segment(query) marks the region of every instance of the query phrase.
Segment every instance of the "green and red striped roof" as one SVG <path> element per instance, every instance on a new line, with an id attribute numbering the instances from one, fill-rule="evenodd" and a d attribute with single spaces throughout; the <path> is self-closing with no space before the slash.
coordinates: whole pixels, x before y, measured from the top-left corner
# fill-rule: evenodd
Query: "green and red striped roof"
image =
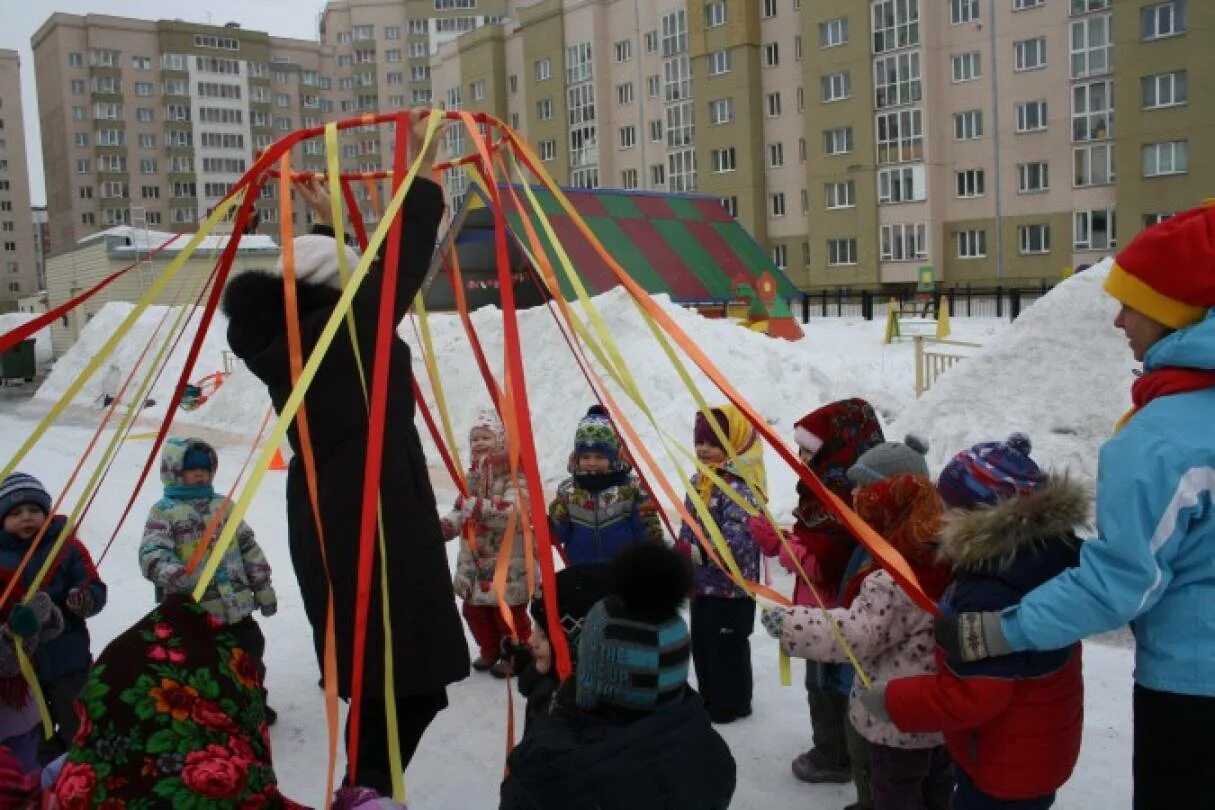
<path id="1" fill-rule="evenodd" d="M 602 189 L 571 189 L 563 192 L 610 255 L 649 293 L 666 293 L 679 303 L 736 299 L 735 282 L 754 286 L 755 279 L 766 271 L 776 280 L 778 299 L 797 296 L 796 288 L 738 221 L 731 217 L 717 198 L 700 195 Z M 456 248 L 472 306 L 498 302 L 491 290 L 498 275 L 493 242 L 493 217 L 481 189 L 474 187 L 441 247 L 438 263 L 450 262 L 450 250 Z M 532 190 L 564 250 L 591 294 L 602 293 L 617 285 L 616 277 L 551 193 L 539 187 Z M 501 197 L 508 224 L 512 268 L 525 271 L 531 249 L 521 218 L 528 215 L 553 268 L 558 269 L 558 259 L 534 211 L 519 211 L 503 185 Z M 447 273 L 438 273 L 426 291 L 427 306 L 446 309 L 451 295 Z M 524 288 L 536 286 L 529 280 L 515 283 L 521 306 L 538 303 Z M 558 271 L 564 297 L 573 297 L 574 292 Z M 516 187 L 516 194 L 526 207 L 527 197 Z"/>

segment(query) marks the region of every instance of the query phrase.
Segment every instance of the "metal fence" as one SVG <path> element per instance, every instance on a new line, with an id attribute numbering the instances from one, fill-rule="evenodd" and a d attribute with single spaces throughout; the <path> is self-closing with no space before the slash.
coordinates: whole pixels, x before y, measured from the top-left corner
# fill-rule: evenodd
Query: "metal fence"
<path id="1" fill-rule="evenodd" d="M 1048 292 L 1051 287 L 1044 282 L 1038 285 L 975 287 L 960 285 L 939 289 L 928 299 L 919 299 L 914 292 L 904 291 L 889 293 L 865 289 L 841 288 L 819 290 L 802 294 L 801 299 L 790 301 L 791 309 L 800 313 L 802 322 L 807 324 L 812 317 L 833 318 L 885 318 L 892 300 L 902 310 L 907 311 L 913 307 L 925 316 L 935 316 L 943 296 L 947 299 L 950 317 L 1017 318 L 1024 308 Z"/>

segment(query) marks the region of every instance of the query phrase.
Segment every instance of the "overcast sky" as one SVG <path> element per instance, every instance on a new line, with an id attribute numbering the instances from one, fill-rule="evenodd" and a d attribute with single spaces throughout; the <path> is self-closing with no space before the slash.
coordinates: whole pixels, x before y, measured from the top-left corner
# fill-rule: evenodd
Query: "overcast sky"
<path id="1" fill-rule="evenodd" d="M 249 29 L 265 31 L 273 35 L 309 39 L 316 39 L 317 17 L 324 4 L 322 0 L 191 0 L 52 0 L 44 5 L 36 0 L 0 0 L 0 48 L 17 50 L 20 54 L 23 92 L 23 108 L 30 174 L 31 201 L 34 206 L 46 203 L 31 37 L 53 12 L 80 14 L 105 14 L 152 20 L 174 19 L 218 25 L 234 21 Z"/>

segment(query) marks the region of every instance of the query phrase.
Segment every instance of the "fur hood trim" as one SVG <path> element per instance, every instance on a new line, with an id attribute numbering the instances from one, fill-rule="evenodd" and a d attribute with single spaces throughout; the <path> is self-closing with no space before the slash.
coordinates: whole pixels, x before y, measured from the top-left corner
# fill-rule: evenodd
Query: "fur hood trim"
<path id="1" fill-rule="evenodd" d="M 306 234 L 293 238 L 296 284 L 311 284 L 324 285 L 338 290 L 342 289 L 338 258 L 338 242 L 332 237 L 320 234 Z M 342 246 L 346 256 L 347 273 L 352 273 L 360 258 L 359 253 L 348 246 Z M 267 272 L 281 278 L 283 274 L 283 262 L 281 254 L 272 271 Z"/>
<path id="2" fill-rule="evenodd" d="M 949 513 L 940 536 L 940 556 L 957 570 L 998 571 L 1007 568 L 1019 552 L 1059 543 L 1076 543 L 1074 533 L 1091 525 L 1092 496 L 1089 488 L 1063 475 L 1051 475 L 1045 484 L 1032 494 L 1002 501 L 993 506 L 984 506 L 970 511 Z"/>

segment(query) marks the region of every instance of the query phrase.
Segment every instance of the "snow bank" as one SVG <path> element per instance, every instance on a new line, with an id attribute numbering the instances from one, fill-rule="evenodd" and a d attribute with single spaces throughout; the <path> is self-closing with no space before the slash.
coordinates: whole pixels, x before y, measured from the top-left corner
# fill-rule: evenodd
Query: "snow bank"
<path id="1" fill-rule="evenodd" d="M 50 327 L 48 325 L 34 334 L 36 361 L 39 367 L 49 364 L 53 357 L 53 349 L 51 341 Z M 0 314 L 0 336 L 38 318 L 39 314 L 16 312 Z"/>
<path id="2" fill-rule="evenodd" d="M 85 384 L 74 401 L 74 405 L 87 407 L 100 405 L 109 363 L 116 364 L 124 379 L 131 371 L 144 347 L 153 343 L 128 391 L 130 396 L 142 381 L 144 372 L 158 351 L 180 309 L 176 307 L 150 306 L 138 319 L 107 360 Z M 57 402 L 134 308 L 133 303 L 111 302 L 102 307 L 84 327 L 78 340 L 59 360 L 35 396 L 40 400 Z M 147 416 L 163 415 L 185 363 L 191 343 L 200 320 L 201 310 L 189 314 L 184 336 L 169 356 L 165 370 L 147 396 L 157 403 L 143 412 Z M 227 349 L 225 336 L 226 320 L 217 314 L 205 339 L 192 377 L 197 379 L 223 369 L 223 351 Z M 260 414 L 249 418 L 259 419 Z"/>
<path id="3" fill-rule="evenodd" d="M 770 338 L 724 320 L 709 319 L 672 303 L 667 296 L 655 296 L 657 303 L 678 323 L 779 434 L 791 440 L 794 422 L 810 407 L 827 400 L 833 386 L 800 344 Z M 546 487 L 554 487 L 564 476 L 577 422 L 595 400 L 550 312 L 545 307 L 520 312 L 519 323 L 538 455 Z M 689 450 L 696 405 L 625 290 L 619 288 L 596 297 L 594 303 L 621 351 L 657 421 L 681 446 Z M 458 316 L 432 315 L 431 329 L 441 377 L 462 459 L 467 457 L 467 430 L 478 409 L 491 405 Z M 612 393 L 680 494 L 684 488 L 655 431 L 640 410 L 612 384 Z M 501 379 L 503 335 L 501 311 L 486 306 L 471 315 L 494 375 Z M 794 505 L 795 476 L 768 451 L 769 488 L 775 510 L 788 513 Z M 725 402 L 705 376 L 683 359 L 710 405 Z M 429 401 L 433 401 L 430 383 L 419 354 L 415 351 L 415 372 Z M 406 319 L 398 333 L 412 345 L 419 345 L 412 324 Z M 418 425 L 433 465 L 440 463 L 420 418 Z"/>
<path id="4" fill-rule="evenodd" d="M 889 432 L 897 437 L 912 431 L 930 440 L 930 465 L 937 470 L 957 451 L 976 442 L 1002 439 L 1014 431 L 1024 431 L 1032 438 L 1035 458 L 1044 465 L 1069 471 L 1085 479 L 1095 479 L 1098 447 L 1110 436 L 1117 418 L 1129 408 L 1132 373 L 1137 366 L 1121 332 L 1112 325 L 1119 305 L 1101 289 L 1111 263 L 1107 260 L 1067 280 L 1023 311 L 1019 318 L 978 355 L 962 362 L 938 381 L 929 392 L 904 410 Z"/>

